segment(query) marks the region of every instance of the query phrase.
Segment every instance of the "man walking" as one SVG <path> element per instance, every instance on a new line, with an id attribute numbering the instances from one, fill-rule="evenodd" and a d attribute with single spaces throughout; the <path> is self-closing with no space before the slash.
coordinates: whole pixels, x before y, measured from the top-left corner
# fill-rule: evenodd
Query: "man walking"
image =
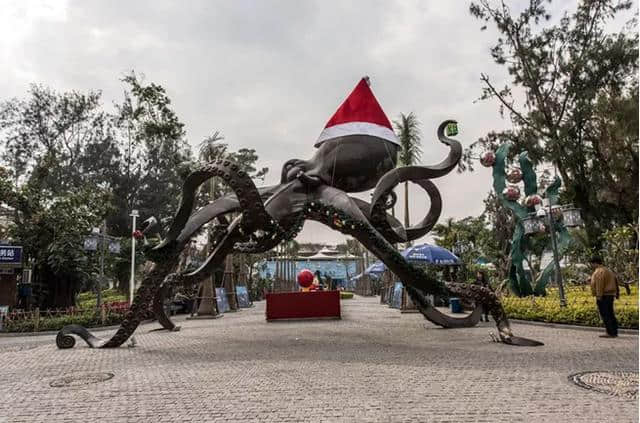
<path id="1" fill-rule="evenodd" d="M 599 337 L 608 338 L 615 338 L 618 334 L 618 323 L 614 313 L 614 299 L 618 297 L 618 289 L 615 276 L 613 272 L 603 265 L 602 258 L 595 256 L 591 258 L 590 263 L 594 270 L 591 279 L 591 287 L 592 295 L 596 297 L 597 306 L 601 317 L 605 326 L 607 334 Z"/>

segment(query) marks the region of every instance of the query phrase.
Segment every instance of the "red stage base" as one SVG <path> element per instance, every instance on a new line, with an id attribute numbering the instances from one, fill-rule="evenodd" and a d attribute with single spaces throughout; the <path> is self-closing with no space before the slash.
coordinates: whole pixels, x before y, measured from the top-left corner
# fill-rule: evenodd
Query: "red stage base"
<path id="1" fill-rule="evenodd" d="M 340 291 L 334 291 L 300 292 L 274 293 L 267 294 L 266 299 L 266 320 L 269 321 L 285 319 L 340 319 Z"/>

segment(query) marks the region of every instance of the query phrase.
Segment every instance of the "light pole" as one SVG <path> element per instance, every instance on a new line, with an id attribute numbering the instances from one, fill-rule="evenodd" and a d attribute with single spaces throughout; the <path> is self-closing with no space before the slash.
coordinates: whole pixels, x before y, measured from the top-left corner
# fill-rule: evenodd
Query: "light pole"
<path id="1" fill-rule="evenodd" d="M 556 237 L 554 227 L 554 219 L 557 219 L 559 224 L 563 224 L 566 227 L 573 227 L 580 226 L 582 222 L 579 209 L 570 204 L 561 206 L 557 205 L 553 206 L 547 199 L 547 204 L 543 206 L 538 205 L 538 211 L 530 214 L 522 220 L 523 227 L 526 235 L 545 232 L 548 230 L 550 234 L 553 254 L 556 281 L 558 285 L 558 289 L 561 308 L 567 305 L 564 289 L 562 276 L 558 254 Z"/>
<path id="2" fill-rule="evenodd" d="M 129 297 L 129 304 L 131 305 L 133 301 L 135 281 L 135 252 L 136 240 L 135 236 L 136 226 L 136 219 L 139 215 L 138 210 L 134 209 L 130 215 L 132 218 L 132 224 L 131 247 L 131 272 L 130 276 Z"/>

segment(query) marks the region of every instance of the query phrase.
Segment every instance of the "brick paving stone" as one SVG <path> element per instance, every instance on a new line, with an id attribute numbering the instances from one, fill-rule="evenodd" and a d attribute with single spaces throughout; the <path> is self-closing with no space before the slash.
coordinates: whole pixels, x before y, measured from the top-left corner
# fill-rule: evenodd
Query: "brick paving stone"
<path id="1" fill-rule="evenodd" d="M 73 350 L 57 350 L 53 336 L 0 337 L 0 422 L 124 421 L 265 422 L 543 422 L 638 421 L 638 401 L 609 396 L 577 387 L 567 380 L 568 375 L 584 371 L 638 370 L 638 337 L 626 334 L 614 340 L 598 338 L 595 332 L 513 324 L 516 334 L 544 341 L 546 346 L 534 348 L 513 347 L 491 342 L 488 333 L 495 327 L 485 322 L 474 328 L 447 330 L 434 326 L 417 314 L 405 314 L 378 304 L 378 299 L 357 297 L 344 301 L 342 321 L 264 322 L 264 301 L 253 308 L 227 314 L 223 319 L 181 321 L 181 332 L 149 332 L 156 324 L 143 325 L 136 334 L 137 347 L 92 351 L 80 339 Z M 96 372 L 114 373 L 116 377 L 104 382 L 60 388 L 49 387 L 50 382 L 63 376 Z"/>

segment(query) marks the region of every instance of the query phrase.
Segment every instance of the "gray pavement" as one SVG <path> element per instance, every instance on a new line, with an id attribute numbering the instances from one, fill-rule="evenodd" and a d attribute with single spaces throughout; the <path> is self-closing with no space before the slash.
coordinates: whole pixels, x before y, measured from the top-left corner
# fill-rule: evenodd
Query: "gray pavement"
<path id="1" fill-rule="evenodd" d="M 0 337 L 0 422 L 114 421 L 315 422 L 628 422 L 638 421 L 638 401 L 585 390 L 569 382 L 567 378 L 572 373 L 594 370 L 638 370 L 638 336 L 624 335 L 615 340 L 598 338 L 595 332 L 513 324 L 514 333 L 543 341 L 547 345 L 535 348 L 512 347 L 491 342 L 488 334 L 495 326 L 485 323 L 470 329 L 445 330 L 434 326 L 417 314 L 403 314 L 378 304 L 378 298 L 358 298 L 343 301 L 343 319 L 339 321 L 289 322 L 264 322 L 264 302 L 217 320 L 181 321 L 182 332 L 149 332 L 156 324 L 143 325 L 136 334 L 137 347 L 108 350 L 91 350 L 80 339 L 73 350 L 57 350 L 53 336 Z M 114 377 L 104 382 L 68 387 L 50 387 L 50 383 L 62 378 L 100 372 L 113 373 Z"/>

